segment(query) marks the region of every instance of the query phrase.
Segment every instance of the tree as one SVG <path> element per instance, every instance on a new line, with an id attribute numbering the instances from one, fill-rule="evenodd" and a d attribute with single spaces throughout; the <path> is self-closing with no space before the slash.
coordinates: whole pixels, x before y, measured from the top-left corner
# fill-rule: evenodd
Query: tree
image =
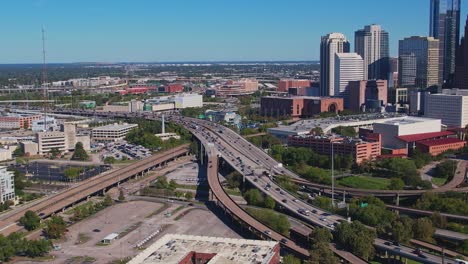
<path id="1" fill-rule="evenodd" d="M 244 195 L 244 197 L 249 205 L 262 206 L 264 201 L 263 202 L 263 197 L 261 193 L 258 189 L 251 189 L 247 191 L 246 191 Z"/>
<path id="2" fill-rule="evenodd" d="M 185 198 L 189 201 L 193 199 L 193 193 L 191 192 L 186 192 L 184 196 L 185 196 Z"/>
<path id="3" fill-rule="evenodd" d="M 357 133 L 354 127 L 339 126 L 332 129 L 332 132 L 346 137 L 356 137 L 357 135 Z"/>
<path id="4" fill-rule="evenodd" d="M 300 259 L 297 258 L 293 255 L 287 254 L 289 255 L 287 255 L 283 258 L 283 262 L 281 263 L 286 264 L 301 264 L 301 263 Z"/>
<path id="5" fill-rule="evenodd" d="M 71 158 L 72 160 L 85 161 L 89 159 L 89 157 L 84 148 L 82 142 L 77 142 L 75 145 L 75 149 L 73 154 Z"/>
<path id="6" fill-rule="evenodd" d="M 109 156 L 105 158 L 104 161 L 105 164 L 113 164 L 117 161 L 116 160 L 113 156 Z"/>
<path id="7" fill-rule="evenodd" d="M 440 212 L 436 212 L 438 211 L 434 212 L 432 216 L 431 215 L 431 219 L 435 227 L 445 229 L 447 226 L 447 219 L 446 217 L 441 215 Z"/>
<path id="8" fill-rule="evenodd" d="M 110 195 L 107 194 L 104 199 L 102 203 L 103 206 L 106 207 L 113 205 L 114 202 L 110 196 Z"/>
<path id="9" fill-rule="evenodd" d="M 446 179 L 452 177 L 455 173 L 455 171 L 457 167 L 457 161 L 451 160 L 446 160 L 442 162 L 438 164 L 437 164 L 434 170 L 433 176 L 439 178 L 444 178 Z"/>
<path id="10" fill-rule="evenodd" d="M 324 133 L 323 134 L 323 130 L 322 128 L 317 126 L 317 127 L 311 129 L 310 133 L 316 135 L 323 135 Z"/>
<path id="11" fill-rule="evenodd" d="M 402 190 L 404 187 L 404 183 L 402 179 L 394 177 L 395 178 L 391 178 L 388 187 L 391 190 Z"/>
<path id="12" fill-rule="evenodd" d="M 243 175 L 236 171 L 234 171 L 230 173 L 226 176 L 226 181 L 229 188 L 239 188 L 241 184 Z"/>
<path id="13" fill-rule="evenodd" d="M 66 230 L 66 223 L 62 217 L 54 215 L 54 216 L 50 217 L 52 218 L 46 222 L 46 226 L 44 230 L 44 232 L 48 238 L 53 239 L 58 239 L 62 237 L 65 234 Z"/>
<path id="14" fill-rule="evenodd" d="M 43 239 L 39 240 L 32 240 L 28 241 L 26 248 L 25 253 L 28 257 L 37 257 L 45 255 L 45 254 L 51 250 L 52 246 L 52 244 L 50 240 L 46 240 Z"/>
<path id="15" fill-rule="evenodd" d="M 0 261 L 8 261 L 11 257 L 15 255 L 15 249 L 12 245 L 10 240 L 6 237 L 0 234 Z"/>
<path id="16" fill-rule="evenodd" d="M 354 254 L 364 259 L 364 260 L 368 260 L 372 258 L 374 254 L 374 249 L 373 244 L 376 237 L 376 232 L 369 229 L 359 221 L 356 220 L 351 223 L 345 222 L 341 223 L 336 227 L 335 232 L 336 236 L 335 238 L 339 244 L 340 244 L 346 249 L 350 251 Z"/>
<path id="17" fill-rule="evenodd" d="M 392 239 L 395 241 L 403 243 L 407 243 L 412 238 L 413 234 L 413 220 L 407 216 L 403 216 L 399 218 L 392 221 L 390 230 Z"/>
<path id="18" fill-rule="evenodd" d="M 429 218 L 423 217 L 425 218 L 420 218 L 416 220 L 415 221 L 413 227 L 414 234 L 414 238 L 429 242 L 433 241 L 432 237 L 435 231 L 435 229 L 432 222 Z"/>
<path id="19" fill-rule="evenodd" d="M 61 151 L 57 148 L 52 148 L 51 150 L 50 148 L 49 154 L 51 159 L 55 159 L 56 157 L 60 155 Z"/>
<path id="20" fill-rule="evenodd" d="M 21 157 L 24 156 L 24 153 L 21 147 L 19 146 L 13 151 L 12 155 L 13 153 L 13 156 L 17 157 Z"/>
<path id="21" fill-rule="evenodd" d="M 270 209 L 274 209 L 276 205 L 275 201 L 271 196 L 267 195 L 264 201 L 264 204 L 266 208 Z"/>
<path id="22" fill-rule="evenodd" d="M 313 264 L 332 263 L 339 263 L 338 259 L 334 256 L 334 254 L 330 249 L 328 244 L 318 244 L 313 246 L 313 248 L 310 252 L 310 256 L 309 260 L 305 263 L 309 264 Z"/>
<path id="23" fill-rule="evenodd" d="M 125 199 L 124 193 L 122 189 L 119 189 L 119 193 L 118 200 L 120 201 L 124 201 Z"/>
<path id="24" fill-rule="evenodd" d="M 19 219 L 19 223 L 24 226 L 25 229 L 29 231 L 37 229 L 39 227 L 41 219 L 35 212 L 29 210 L 27 211 L 26 211 L 25 215 Z"/>
<path id="25" fill-rule="evenodd" d="M 75 181 L 83 171 L 83 168 L 81 167 L 69 167 L 64 170 L 64 174 L 68 181 Z"/>

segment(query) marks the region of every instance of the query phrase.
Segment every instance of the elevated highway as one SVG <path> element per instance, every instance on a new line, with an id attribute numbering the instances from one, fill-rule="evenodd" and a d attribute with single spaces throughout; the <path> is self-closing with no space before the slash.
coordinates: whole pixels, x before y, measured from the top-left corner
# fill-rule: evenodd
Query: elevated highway
<path id="1" fill-rule="evenodd" d="M 340 216 L 331 214 L 319 208 L 313 206 L 297 199 L 291 194 L 277 185 L 271 177 L 263 177 L 255 172 L 259 170 L 264 171 L 270 171 L 273 175 L 284 174 L 296 179 L 300 177 L 286 169 L 277 167 L 278 163 L 261 150 L 252 145 L 247 141 L 231 130 L 220 125 L 197 119 L 174 116 L 171 118 L 167 118 L 186 127 L 201 140 L 205 148 L 211 150 L 216 149 L 221 157 L 225 160 L 238 171 L 244 175 L 244 180 L 246 180 L 274 199 L 278 204 L 286 209 L 296 216 L 309 223 L 334 230 L 334 226 L 345 220 Z M 423 263 L 435 264 L 444 262 L 440 256 L 427 253 L 422 256 L 414 253 L 414 248 L 402 246 L 396 248 L 391 242 L 380 239 L 376 239 L 374 243 L 375 247 L 395 255 L 399 255 Z M 99 113 L 98 116 L 117 117 L 143 117 L 150 120 L 158 119 L 157 115 L 153 114 L 129 114 L 107 113 Z M 250 216 L 233 209 L 232 211 L 235 215 L 239 214 L 240 219 L 247 218 Z M 218 200 L 223 204 L 228 203 L 229 207 L 236 206 L 224 198 Z M 313 214 L 307 215 L 299 213 L 299 209 L 304 209 L 309 210 Z M 85 112 L 84 115 L 96 115 L 96 113 Z M 445 259 L 445 263 L 455 263 L 451 260 Z M 82 111 L 70 111 L 75 115 Z M 250 219 L 248 224 L 255 224 Z M 263 226 L 257 226 L 260 230 L 254 229 L 260 231 Z M 287 240 L 283 245 L 290 244 Z M 208 153 L 208 155 L 214 155 L 214 153 Z"/>
<path id="2" fill-rule="evenodd" d="M 163 164 L 180 156 L 187 154 L 190 147 L 186 144 L 167 151 L 162 152 L 143 160 L 134 163 L 124 168 L 99 175 L 86 180 L 74 186 L 56 194 L 45 198 L 25 206 L 20 207 L 10 212 L 0 215 L 0 233 L 7 234 L 18 230 L 21 228 L 15 224 L 24 214 L 28 210 L 34 211 L 43 218 L 45 218 L 93 195 L 104 193 L 107 189 L 131 178 L 139 176 Z"/>

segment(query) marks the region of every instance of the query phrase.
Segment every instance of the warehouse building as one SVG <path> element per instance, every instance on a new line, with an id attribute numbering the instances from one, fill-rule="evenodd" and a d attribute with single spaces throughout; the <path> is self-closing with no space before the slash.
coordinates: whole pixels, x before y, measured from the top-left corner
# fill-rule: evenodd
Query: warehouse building
<path id="1" fill-rule="evenodd" d="M 128 264 L 153 264 L 162 263 L 166 264 L 171 263 L 177 264 L 196 263 L 222 264 L 229 263 L 256 264 L 260 263 L 265 264 L 280 264 L 280 244 L 276 241 L 249 240 L 247 239 L 236 239 L 221 237 L 193 236 L 189 235 L 167 234 L 129 261 Z"/>

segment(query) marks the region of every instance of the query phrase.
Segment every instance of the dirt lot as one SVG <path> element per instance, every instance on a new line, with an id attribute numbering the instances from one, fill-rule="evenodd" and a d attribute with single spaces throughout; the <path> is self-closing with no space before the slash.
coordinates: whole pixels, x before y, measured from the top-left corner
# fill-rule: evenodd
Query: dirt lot
<path id="1" fill-rule="evenodd" d="M 161 227 L 163 231 L 146 245 L 150 244 L 166 233 L 173 233 L 240 238 L 240 236 L 223 223 L 220 219 L 210 211 L 172 203 L 165 204 L 145 201 L 130 201 L 107 208 L 93 216 L 70 227 L 65 239 L 60 243 L 61 249 L 50 253 L 55 256 L 55 260 L 49 260 L 48 263 L 85 263 L 82 257 L 87 256 L 88 260 L 95 259 L 94 263 L 109 263 L 115 260 L 122 259 L 136 255 L 140 251 L 134 247 L 139 242 L 146 238 Z M 132 227 L 136 228 L 122 237 L 115 240 L 109 245 L 100 245 L 100 241 L 110 233 L 121 233 Z M 181 218 L 177 217 L 183 213 L 187 214 Z M 35 263 L 22 261 L 18 263 Z M 93 229 L 99 229 L 99 232 L 94 232 Z M 165 213 L 172 212 L 170 216 Z"/>

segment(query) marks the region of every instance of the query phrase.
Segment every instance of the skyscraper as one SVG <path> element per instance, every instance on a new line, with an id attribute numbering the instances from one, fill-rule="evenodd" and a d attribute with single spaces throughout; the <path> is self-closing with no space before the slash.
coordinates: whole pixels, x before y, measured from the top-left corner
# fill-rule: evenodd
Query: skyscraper
<path id="1" fill-rule="evenodd" d="M 454 81 L 454 88 L 468 89 L 468 33 L 468 17 L 465 26 L 464 36 L 461 40 L 461 44 L 458 46 L 456 54 L 456 63 Z"/>
<path id="2" fill-rule="evenodd" d="M 346 109 L 349 103 L 348 98 L 349 91 L 348 86 L 350 81 L 359 81 L 364 79 L 364 66 L 362 57 L 356 53 L 335 53 L 335 82 L 334 86 L 335 90 L 334 92 L 334 96 L 338 96 L 344 98 L 344 103 Z"/>
<path id="3" fill-rule="evenodd" d="M 421 88 L 427 88 L 431 86 L 438 85 L 439 48 L 439 41 L 431 37 L 412 36 L 399 41 L 399 46 L 400 68 L 399 72 L 400 76 L 400 87 L 407 87 L 411 86 Z M 413 85 L 411 77 L 414 73 L 414 59 L 416 63 L 416 78 Z"/>
<path id="4" fill-rule="evenodd" d="M 345 36 L 341 33 L 331 33 L 321 38 L 320 51 L 320 65 L 321 69 L 320 74 L 320 96 L 333 96 L 335 91 L 334 83 L 335 81 L 335 53 L 347 53 L 350 49 L 350 45 L 348 41 Z"/>
<path id="5" fill-rule="evenodd" d="M 398 71 L 399 76 L 398 79 L 398 87 L 415 87 L 416 85 L 416 71 L 417 67 L 416 65 L 417 60 L 415 54 L 413 53 L 408 53 L 406 54 L 402 54 L 399 56 Z"/>
<path id="6" fill-rule="evenodd" d="M 439 58 L 439 84 L 441 85 L 445 82 L 449 82 L 453 76 L 455 69 L 455 56 L 456 48 L 459 42 L 460 26 L 460 12 L 461 0 L 431 0 L 430 13 L 430 36 L 439 40 L 439 51 L 440 49 Z"/>
<path id="7" fill-rule="evenodd" d="M 389 36 L 387 32 L 383 30 L 380 25 L 369 25 L 355 32 L 355 52 L 363 57 L 364 63 L 364 73 L 365 79 L 388 79 L 389 47 Z"/>

